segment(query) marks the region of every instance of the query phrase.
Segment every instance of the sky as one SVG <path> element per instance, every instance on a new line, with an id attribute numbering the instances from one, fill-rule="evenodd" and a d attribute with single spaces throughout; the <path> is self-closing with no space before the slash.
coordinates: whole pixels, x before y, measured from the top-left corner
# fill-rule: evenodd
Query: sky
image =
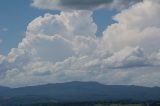
<path id="1" fill-rule="evenodd" d="M 160 4 L 159 0 L 83 0 L 11 0 L 1 0 L 0 7 L 0 81 L 0 85 L 4 86 L 17 87 L 61 82 L 76 81 L 95 81 L 106 84 L 113 85 L 129 85 L 152 86 L 160 86 L 160 34 L 160 23 L 159 18 Z"/>

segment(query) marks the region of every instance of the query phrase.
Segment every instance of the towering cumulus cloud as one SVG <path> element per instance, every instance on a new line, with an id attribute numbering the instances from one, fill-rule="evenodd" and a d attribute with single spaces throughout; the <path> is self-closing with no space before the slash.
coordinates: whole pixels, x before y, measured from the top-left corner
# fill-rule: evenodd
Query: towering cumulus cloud
<path id="1" fill-rule="evenodd" d="M 58 15 L 46 14 L 35 19 L 28 25 L 25 38 L 19 44 L 17 48 L 13 48 L 7 57 L 0 55 L 0 84 L 10 86 L 21 86 L 60 82 L 77 80 L 82 81 L 97 81 L 108 84 L 131 84 L 149 86 L 160 86 L 160 46 L 160 23 L 159 18 L 160 4 L 159 0 L 145 0 L 132 6 L 128 9 L 123 10 L 114 17 L 114 20 L 118 22 L 111 25 L 103 32 L 103 36 L 100 38 L 96 38 L 95 32 L 96 34 L 97 27 L 92 18 L 92 12 L 87 9 L 97 8 L 113 4 L 113 2 L 123 2 L 130 4 L 129 0 L 112 0 L 114 1 L 101 0 L 100 2 L 93 0 L 93 4 L 88 7 L 89 1 L 85 1 L 59 0 L 55 1 L 47 0 L 39 0 L 34 0 L 32 5 L 42 8 L 54 9 L 65 8 L 86 8 L 87 10 L 66 11 L 62 12 Z M 75 5 L 79 6 L 74 7 Z"/>
<path id="2" fill-rule="evenodd" d="M 32 6 L 33 6 L 44 9 L 48 9 L 55 10 L 53 9 L 60 10 L 70 9 L 83 10 L 91 10 L 99 8 L 106 8 L 110 9 L 114 8 L 117 9 L 121 9 L 126 8 L 138 2 L 144 1 L 142 0 L 33 0 Z"/>

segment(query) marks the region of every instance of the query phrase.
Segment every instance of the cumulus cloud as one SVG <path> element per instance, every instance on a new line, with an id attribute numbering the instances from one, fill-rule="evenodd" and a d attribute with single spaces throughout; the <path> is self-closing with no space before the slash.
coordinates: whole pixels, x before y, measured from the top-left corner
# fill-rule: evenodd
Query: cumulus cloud
<path id="1" fill-rule="evenodd" d="M 114 17 L 115 21 L 117 21 L 117 23 L 110 26 L 108 28 L 103 34 L 104 34 L 102 44 L 103 42 L 102 46 L 105 45 L 109 45 L 111 49 L 118 50 L 124 48 L 126 45 L 131 46 L 133 47 L 137 45 L 144 49 L 145 52 L 150 53 L 153 51 L 155 51 L 159 50 L 159 46 L 160 38 L 159 34 L 160 32 L 160 22 L 158 21 L 160 16 L 158 13 L 158 10 L 160 10 L 160 7 L 158 2 L 156 1 L 149 1 L 147 0 L 142 3 L 140 3 L 131 8 L 127 10 L 123 11 Z"/>
<path id="2" fill-rule="evenodd" d="M 114 54 L 110 57 L 104 60 L 105 64 L 109 66 L 107 67 L 114 68 L 126 68 L 137 67 L 141 67 L 150 65 L 147 59 L 147 57 L 145 57 L 145 55 L 143 51 L 144 50 L 140 50 L 142 49 L 138 47 L 133 48 L 127 47 L 117 52 L 113 53 Z"/>
<path id="3" fill-rule="evenodd" d="M 67 10 L 65 9 L 69 10 L 73 9 L 80 10 L 92 10 L 100 8 L 117 9 L 122 9 L 127 8 L 132 5 L 139 2 L 144 1 L 142 0 L 44 0 L 46 1 L 42 0 L 33 0 L 32 6 L 43 9 L 58 10 Z"/>
<path id="4" fill-rule="evenodd" d="M 93 52 L 97 45 L 97 42 L 96 37 L 94 33 L 96 32 L 96 25 L 91 17 L 92 13 L 88 11 L 83 12 L 77 11 L 74 12 L 61 12 L 61 14 L 60 15 L 56 15 L 46 14 L 42 17 L 39 17 L 34 20 L 29 24 L 27 28 L 26 37 L 19 43 L 18 48 L 13 48 L 6 58 L 6 64 L 8 64 L 8 66 L 5 73 L 5 79 L 0 81 L 5 82 L 11 79 L 10 84 L 11 85 L 18 86 L 22 86 L 27 84 L 30 82 L 31 84 L 35 83 L 30 81 L 36 78 L 36 75 L 39 79 L 40 78 L 38 82 L 36 80 L 36 83 L 40 83 L 42 81 L 40 77 L 41 76 L 42 77 L 49 74 L 53 75 L 54 74 L 55 75 L 50 78 L 54 77 L 55 81 L 59 81 L 55 79 L 59 79 L 57 74 L 63 74 L 64 72 L 64 68 L 63 71 L 59 69 L 60 67 L 55 66 L 58 62 L 62 62 L 72 57 L 77 57 L 90 54 Z M 23 80 L 24 76 L 26 76 L 29 75 L 28 79 Z M 23 79 L 20 81 L 16 78 Z M 43 81 L 48 81 L 49 83 L 48 79 Z M 78 30 L 80 29 L 85 29 L 83 30 Z M 79 20 L 78 22 L 75 20 Z M 26 70 L 30 70 L 29 72 Z M 50 81 L 52 80 L 54 79 L 50 79 Z M 80 17 L 83 16 L 83 18 Z M 18 74 L 15 73 L 20 73 Z"/>
<path id="5" fill-rule="evenodd" d="M 117 14 L 114 18 L 117 22 L 108 27 L 104 32 L 102 38 L 96 38 L 95 32 L 96 34 L 97 27 L 92 18 L 92 12 L 88 11 L 70 11 L 62 12 L 58 15 L 46 14 L 35 19 L 28 25 L 26 35 L 24 39 L 19 44 L 17 48 L 13 48 L 10 52 L 6 57 L 0 55 L 0 84 L 10 86 L 21 86 L 42 84 L 47 83 L 51 83 L 71 81 L 75 80 L 84 81 L 97 81 L 108 84 L 131 84 L 149 86 L 160 86 L 159 78 L 160 72 L 160 46 L 159 48 L 160 42 L 160 22 L 158 21 L 160 17 L 159 13 L 160 9 L 160 2 L 157 0 L 151 1 L 147 0 L 133 6 L 128 9 L 124 10 Z"/>
<path id="6" fill-rule="evenodd" d="M 95 35 L 94 35 L 97 29 L 97 27 L 95 23 L 94 24 L 92 17 L 91 19 L 92 12 L 88 11 L 80 12 L 82 11 L 75 11 L 71 13 L 69 12 L 62 12 L 60 13 L 62 14 L 58 15 L 45 14 L 44 17 L 41 17 L 41 16 L 37 18 L 30 23 L 27 28 L 27 33 L 29 33 L 33 35 L 47 35 L 52 36 L 56 34 L 58 34 L 65 37 L 74 36 L 90 36 L 95 37 Z M 80 29 L 82 30 L 79 30 Z"/>

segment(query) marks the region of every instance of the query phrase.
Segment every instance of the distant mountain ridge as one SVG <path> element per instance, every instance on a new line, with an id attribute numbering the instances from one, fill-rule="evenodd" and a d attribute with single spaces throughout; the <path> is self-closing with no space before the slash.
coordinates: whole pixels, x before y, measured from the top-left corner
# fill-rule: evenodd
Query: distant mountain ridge
<path id="1" fill-rule="evenodd" d="M 128 100 L 137 101 L 156 100 L 160 100 L 160 87 L 143 87 L 139 86 L 119 85 L 106 85 L 95 82 L 84 82 L 75 81 L 71 82 L 63 83 L 50 84 L 34 86 L 23 87 L 17 88 L 12 88 L 4 87 L 0 86 L 0 105 L 5 106 L 9 105 L 10 106 L 18 104 L 32 103 L 45 102 L 71 102 L 90 101 L 113 101 Z"/>

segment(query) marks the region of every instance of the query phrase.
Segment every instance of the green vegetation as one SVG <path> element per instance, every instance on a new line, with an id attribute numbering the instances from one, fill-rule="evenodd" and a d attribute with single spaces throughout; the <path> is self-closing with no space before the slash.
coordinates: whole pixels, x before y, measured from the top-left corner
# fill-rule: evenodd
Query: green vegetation
<path id="1" fill-rule="evenodd" d="M 107 103 L 103 102 L 99 102 L 95 103 L 91 102 L 85 102 L 83 103 L 47 103 L 39 104 L 25 105 L 19 105 L 22 106 L 160 106 L 160 103 L 155 102 L 149 103 L 109 103 L 105 102 Z"/>
<path id="2" fill-rule="evenodd" d="M 144 104 L 112 104 L 109 106 L 147 106 Z"/>

